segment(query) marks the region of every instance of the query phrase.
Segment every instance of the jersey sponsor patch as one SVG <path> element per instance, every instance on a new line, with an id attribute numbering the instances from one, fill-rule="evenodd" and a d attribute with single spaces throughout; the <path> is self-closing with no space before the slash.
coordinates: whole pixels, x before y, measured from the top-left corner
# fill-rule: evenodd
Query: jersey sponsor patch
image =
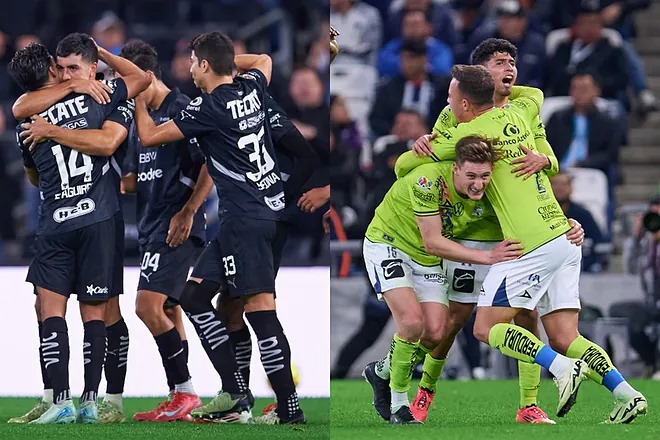
<path id="1" fill-rule="evenodd" d="M 86 198 L 79 201 L 76 206 L 62 207 L 55 210 L 53 214 L 53 220 L 58 223 L 62 223 L 69 220 L 86 215 L 94 211 L 96 206 L 94 201 L 90 198 Z"/>
<path id="2" fill-rule="evenodd" d="M 384 260 L 380 263 L 383 270 L 383 275 L 386 280 L 397 278 L 404 278 L 405 274 L 402 264 L 403 261 L 400 259 L 392 259 L 388 260 Z"/>
<path id="3" fill-rule="evenodd" d="M 433 184 L 428 178 L 424 176 L 420 176 L 417 181 L 417 185 L 424 190 L 428 191 L 432 188 Z"/>

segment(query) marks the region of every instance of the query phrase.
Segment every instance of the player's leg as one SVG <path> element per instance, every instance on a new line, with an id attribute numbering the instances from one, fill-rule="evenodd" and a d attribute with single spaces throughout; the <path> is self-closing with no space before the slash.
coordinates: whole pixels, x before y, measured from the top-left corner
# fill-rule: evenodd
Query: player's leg
<path id="1" fill-rule="evenodd" d="M 252 220 L 248 222 L 243 221 L 233 221 L 231 237 L 223 237 L 228 241 L 224 254 L 228 293 L 230 297 L 243 297 L 245 315 L 256 336 L 261 362 L 277 399 L 277 409 L 254 419 L 257 424 L 292 424 L 305 423 L 305 418 L 300 406 L 291 368 L 291 349 L 276 311 L 275 302 L 275 264 L 273 245 L 277 231 L 277 222 L 263 220 Z M 234 261 L 234 268 L 230 262 Z"/>
<path id="2" fill-rule="evenodd" d="M 187 241 L 174 249 L 165 244 L 147 245 L 144 250 L 142 258 L 141 273 L 136 301 L 136 313 L 151 333 L 158 348 L 171 392 L 170 399 L 153 410 L 135 414 L 133 419 L 137 421 L 159 421 L 190 420 L 190 412 L 202 404 L 194 389 L 187 364 L 187 356 L 179 330 L 166 311 L 166 306 L 176 306 L 181 296 L 183 288 L 196 247 L 191 239 Z"/>
<path id="3" fill-rule="evenodd" d="M 119 299 L 119 293 L 115 291 L 116 295 L 109 299 L 106 305 L 104 320 L 107 338 L 107 351 L 104 369 L 107 385 L 103 402 L 99 406 L 99 423 L 119 423 L 125 420 L 123 409 L 123 394 L 127 368 L 127 360 L 129 345 L 129 332 L 120 310 Z M 115 278 L 112 285 L 117 286 Z"/>
<path id="4" fill-rule="evenodd" d="M 10 418 L 7 423 L 12 423 L 19 424 L 28 423 L 38 418 L 52 405 L 53 399 L 53 391 L 51 381 L 46 370 L 46 365 L 40 345 L 38 346 L 41 375 L 44 388 L 42 400 L 26 413 L 21 416 Z M 38 326 L 38 333 L 39 341 L 41 341 L 41 337 L 43 325 L 41 315 L 39 299 L 35 287 L 34 291 L 35 295 L 35 309 Z"/>
<path id="5" fill-rule="evenodd" d="M 221 314 L 229 332 L 229 336 L 240 371 L 249 388 L 250 378 L 250 368 L 252 349 L 252 341 L 249 329 L 244 319 L 244 307 L 243 300 L 239 298 L 230 298 L 226 293 L 226 289 L 222 289 L 217 301 L 217 309 Z"/>
<path id="6" fill-rule="evenodd" d="M 164 304 L 164 309 L 167 316 L 174 325 L 181 339 L 183 350 L 184 359 L 188 364 L 189 356 L 189 347 L 186 333 L 182 317 L 182 309 L 178 302 L 173 301 L 169 297 Z M 175 384 L 171 374 L 166 366 L 164 365 L 170 398 L 175 390 Z"/>
<path id="7" fill-rule="evenodd" d="M 528 363 L 536 363 L 547 369 L 555 376 L 560 395 L 557 415 L 561 417 L 567 413 L 575 402 L 578 390 L 588 368 L 583 361 L 567 358 L 544 344 L 529 331 L 510 323 L 521 308 L 533 310 L 543 299 L 549 297 L 546 293 L 562 267 L 568 264 L 576 266 L 579 279 L 579 249 L 561 236 L 516 260 L 493 265 L 484 281 L 479 299 L 474 329 L 475 336 L 480 340 L 499 350 L 506 355 Z M 579 302 L 577 291 L 571 294 Z"/>
<path id="8" fill-rule="evenodd" d="M 123 422 L 125 418 L 122 399 L 127 369 L 127 359 L 129 347 L 129 332 L 120 310 L 119 295 L 123 294 L 124 283 L 123 278 L 124 249 L 125 245 L 124 236 L 124 222 L 122 214 L 119 210 L 115 217 L 115 250 L 113 267 L 112 296 L 106 305 L 106 310 L 104 319 L 107 337 L 107 354 L 104 369 L 107 385 L 103 402 L 99 406 L 99 423 L 112 423 Z"/>
<path id="9" fill-rule="evenodd" d="M 647 402 L 643 395 L 633 388 L 615 367 L 607 354 L 602 348 L 578 334 L 578 314 L 580 305 L 578 293 L 579 271 L 579 263 L 578 254 L 574 265 L 567 265 L 560 270 L 549 289 L 547 297 L 539 306 L 539 311 L 542 315 L 542 319 L 551 346 L 560 353 L 565 353 L 569 357 L 581 359 L 589 366 L 588 376 L 593 380 L 600 383 L 613 393 L 615 400 L 615 406 L 606 422 L 611 423 L 630 423 L 639 415 L 647 413 Z"/>
<path id="10" fill-rule="evenodd" d="M 41 237 L 35 242 L 35 256 L 30 266 L 26 280 L 36 286 L 37 298 L 39 305 L 37 310 L 42 322 L 40 341 L 40 348 L 45 370 L 53 390 L 52 404 L 41 416 L 29 422 L 36 424 L 49 424 L 72 423 L 76 421 L 76 410 L 72 402 L 69 384 L 69 341 L 67 325 L 65 320 L 66 306 L 69 294 L 74 290 L 75 270 L 75 253 L 71 245 L 73 233 L 55 236 Z"/>
<path id="11" fill-rule="evenodd" d="M 78 422 L 87 424 L 98 422 L 98 409 L 97 398 L 106 352 L 106 331 L 104 321 L 106 301 L 98 301 L 87 298 L 82 299 L 79 293 L 80 311 L 84 329 L 83 338 L 84 382 L 83 391 L 79 400 L 79 408 Z"/>
<path id="12" fill-rule="evenodd" d="M 224 279 L 225 264 L 223 260 L 218 236 L 208 244 L 195 265 L 192 275 L 186 283 L 180 299 L 181 306 L 193 325 L 206 353 L 221 379 L 223 388 L 211 402 L 190 412 L 194 418 L 212 421 L 247 422 L 251 416 L 248 398 L 249 391 L 236 362 L 226 326 L 211 302 L 219 290 Z M 221 225 L 219 235 L 222 231 L 223 225 Z"/>

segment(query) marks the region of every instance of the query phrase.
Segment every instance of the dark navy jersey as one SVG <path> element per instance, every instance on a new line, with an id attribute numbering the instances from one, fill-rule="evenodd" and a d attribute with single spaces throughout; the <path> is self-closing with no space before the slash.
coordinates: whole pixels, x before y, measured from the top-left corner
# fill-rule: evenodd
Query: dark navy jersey
<path id="1" fill-rule="evenodd" d="M 45 235 L 60 233 L 74 230 L 109 219 L 118 211 L 119 207 L 117 192 L 111 164 L 109 158 L 86 155 L 52 141 L 41 143 L 31 153 L 28 146 L 19 141 L 25 167 L 38 170 L 39 176 L 39 186 L 42 199 L 38 230 Z M 127 97 L 126 85 L 122 79 L 105 82 L 112 90 L 110 103 L 103 105 L 96 103 L 89 95 L 75 94 L 69 95 L 40 114 L 50 123 L 72 129 L 101 129 L 103 124 Z"/>
<path id="2" fill-rule="evenodd" d="M 135 103 L 133 99 L 120 103 L 119 105 L 107 119 L 120 124 L 126 128 L 128 133 L 133 123 L 135 108 Z M 113 169 L 113 178 L 116 184 L 117 190 L 119 194 L 120 188 L 121 178 L 124 174 L 122 169 L 126 158 L 128 147 L 128 134 L 126 140 L 122 143 L 111 157 L 110 162 Z"/>
<path id="3" fill-rule="evenodd" d="M 171 218 L 180 211 L 190 198 L 204 161 L 204 157 L 195 138 L 182 140 L 157 147 L 148 148 L 141 145 L 134 125 L 129 134 L 129 157 L 126 163 L 126 171 L 137 174 L 137 211 L 139 242 L 141 246 L 156 242 L 165 242 Z M 158 109 L 150 113 L 151 118 L 159 125 L 177 117 L 188 104 L 191 99 L 176 89 L 168 94 Z M 196 237 L 201 243 L 205 242 L 205 215 L 203 205 L 194 216 L 190 237 Z"/>
<path id="4" fill-rule="evenodd" d="M 201 149 L 206 157 L 208 170 L 215 183 L 219 200 L 219 217 L 239 216 L 260 219 L 278 220 L 285 205 L 283 186 L 267 119 L 265 100 L 266 79 L 262 72 L 252 69 L 236 77 L 232 83 L 220 85 L 209 94 L 205 94 L 191 101 L 174 121 L 186 138 L 197 137 Z"/>

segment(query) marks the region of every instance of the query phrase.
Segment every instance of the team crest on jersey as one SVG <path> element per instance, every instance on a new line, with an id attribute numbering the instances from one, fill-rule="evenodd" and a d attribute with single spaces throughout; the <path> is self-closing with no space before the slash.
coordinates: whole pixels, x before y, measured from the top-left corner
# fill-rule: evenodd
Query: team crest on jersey
<path id="1" fill-rule="evenodd" d="M 456 216 L 461 216 L 464 212 L 464 207 L 463 203 L 459 202 L 457 202 L 457 203 L 453 205 L 453 214 Z"/>
<path id="2" fill-rule="evenodd" d="M 418 178 L 417 185 L 422 189 L 428 191 L 432 188 L 433 184 L 426 176 L 422 176 Z"/>
<path id="3" fill-rule="evenodd" d="M 483 216 L 484 211 L 483 206 L 479 205 L 476 205 L 471 214 L 472 217 L 476 217 L 478 218 L 482 216 Z"/>

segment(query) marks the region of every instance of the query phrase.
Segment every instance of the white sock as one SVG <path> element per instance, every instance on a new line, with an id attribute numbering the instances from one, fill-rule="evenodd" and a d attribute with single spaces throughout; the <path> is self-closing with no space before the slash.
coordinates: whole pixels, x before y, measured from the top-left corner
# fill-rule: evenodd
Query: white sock
<path id="1" fill-rule="evenodd" d="M 53 402 L 53 389 L 45 389 L 44 388 L 42 401 L 48 403 L 48 404 L 52 404 Z"/>
<path id="2" fill-rule="evenodd" d="M 175 391 L 178 392 L 189 394 L 196 394 L 194 389 L 193 386 L 191 379 L 188 379 L 187 381 L 181 384 L 175 384 Z"/>
<path id="3" fill-rule="evenodd" d="M 104 401 L 106 401 L 116 406 L 121 410 L 123 410 L 123 399 L 122 394 L 106 394 L 104 398 Z"/>
<path id="4" fill-rule="evenodd" d="M 614 396 L 618 400 L 628 400 L 632 398 L 639 393 L 626 381 L 624 381 L 617 385 L 613 391 Z"/>
<path id="5" fill-rule="evenodd" d="M 554 377 L 558 377 L 562 375 L 566 370 L 570 368 L 572 364 L 570 359 L 560 354 L 558 354 L 552 362 L 548 370 Z"/>
<path id="6" fill-rule="evenodd" d="M 391 391 L 391 412 L 394 413 L 403 406 L 410 406 L 409 403 L 408 392 L 399 392 Z"/>
<path id="7" fill-rule="evenodd" d="M 390 352 L 382 359 L 376 363 L 375 371 L 377 376 L 379 376 L 381 379 L 388 380 L 390 379 Z"/>

